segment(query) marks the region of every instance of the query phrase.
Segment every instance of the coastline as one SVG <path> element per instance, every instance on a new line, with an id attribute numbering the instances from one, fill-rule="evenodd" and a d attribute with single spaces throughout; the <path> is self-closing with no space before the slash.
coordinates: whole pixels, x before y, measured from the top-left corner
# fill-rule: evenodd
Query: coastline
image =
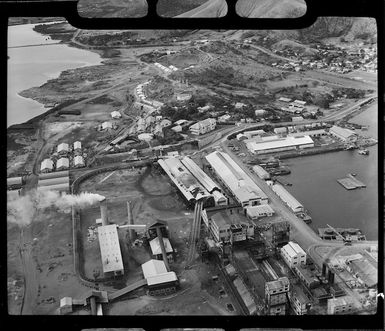
<path id="1" fill-rule="evenodd" d="M 100 63 L 95 65 L 89 62 L 74 68 L 59 70 L 50 73 L 51 78 L 49 78 L 41 84 L 17 92 L 17 97 L 33 100 L 38 103 L 44 108 L 48 108 L 44 112 L 20 123 L 11 124 L 7 129 L 13 129 L 24 125 L 35 124 L 56 111 L 71 104 L 69 101 L 63 101 L 53 102 L 49 100 L 45 100 L 43 95 L 39 97 L 35 95 L 43 86 L 52 82 L 60 82 L 64 73 L 71 71 L 75 71 L 82 68 L 96 67 L 104 65 L 106 60 L 102 51 L 92 50 L 80 47 L 72 42 L 68 41 L 68 37 L 64 37 L 62 33 L 58 34 L 54 32 L 50 33 L 43 33 L 36 31 L 35 26 L 42 25 L 50 26 L 50 30 L 54 24 L 69 24 L 65 21 L 52 21 L 33 23 L 27 23 L 29 24 L 33 24 L 32 30 L 37 33 L 41 34 L 43 36 L 48 36 L 53 40 L 61 40 L 57 45 L 68 46 L 68 47 L 80 49 L 94 53 L 100 56 Z M 55 106 L 49 108 L 46 106 L 55 104 Z M 26 24 L 15 24 L 12 26 L 19 25 L 28 25 Z M 46 46 L 51 46 L 48 42 Z M 72 102 L 80 101 L 77 99 Z M 33 91 L 36 93 L 31 93 Z"/>

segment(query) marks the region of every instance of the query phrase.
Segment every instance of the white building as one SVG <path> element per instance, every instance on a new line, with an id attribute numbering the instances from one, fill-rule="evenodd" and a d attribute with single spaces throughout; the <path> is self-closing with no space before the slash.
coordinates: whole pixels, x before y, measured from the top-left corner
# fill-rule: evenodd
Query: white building
<path id="1" fill-rule="evenodd" d="M 173 123 L 176 125 L 182 125 L 186 123 L 187 121 L 188 123 L 188 121 L 184 119 L 181 119 Z"/>
<path id="2" fill-rule="evenodd" d="M 120 119 L 122 116 L 120 112 L 118 111 L 115 111 L 111 112 L 111 117 L 114 119 Z"/>
<path id="3" fill-rule="evenodd" d="M 319 137 L 324 136 L 327 134 L 325 130 L 324 129 L 321 129 L 317 130 L 312 130 L 300 132 L 297 132 L 289 133 L 288 136 L 297 137 L 302 137 L 306 135 L 306 136 L 315 137 Z"/>
<path id="4" fill-rule="evenodd" d="M 314 141 L 308 136 L 302 136 L 296 137 L 290 136 L 283 138 L 276 138 L 271 140 L 263 139 L 259 140 L 255 139 L 251 139 L 246 141 L 246 145 L 250 152 L 257 154 L 265 154 L 285 151 L 308 148 L 314 147 Z"/>
<path id="5" fill-rule="evenodd" d="M 102 130 L 112 129 L 112 122 L 106 121 L 107 122 L 103 122 L 101 126 L 102 128 Z"/>
<path id="6" fill-rule="evenodd" d="M 163 128 L 170 126 L 172 123 L 171 121 L 167 119 L 163 119 L 160 123 L 160 126 Z"/>
<path id="7" fill-rule="evenodd" d="M 268 217 L 273 216 L 274 212 L 274 211 L 270 205 L 266 204 L 263 205 L 253 206 L 251 206 L 246 208 L 246 214 L 248 219 L 251 220 L 256 221 L 260 218 L 264 217 Z"/>
<path id="8" fill-rule="evenodd" d="M 228 154 L 220 152 L 214 152 L 206 156 L 206 159 L 224 185 L 228 187 L 235 197 L 238 202 L 244 207 L 260 204 L 267 204 L 268 200 L 267 196 L 245 172 Z"/>
<path id="9" fill-rule="evenodd" d="M 67 158 L 61 158 L 57 160 L 56 166 L 56 170 L 61 171 L 61 170 L 65 170 L 69 168 L 69 159 Z"/>
<path id="10" fill-rule="evenodd" d="M 74 160 L 74 164 L 75 168 L 77 168 L 84 167 L 85 163 L 84 164 L 84 160 L 82 156 L 78 155 L 79 156 L 75 156 Z"/>
<path id="11" fill-rule="evenodd" d="M 211 131 L 215 130 L 216 126 L 216 120 L 212 118 L 207 118 L 207 119 L 200 121 L 189 127 L 190 132 L 195 135 L 199 135 L 204 134 Z"/>
<path id="12" fill-rule="evenodd" d="M 300 122 L 304 120 L 305 119 L 301 116 L 293 116 L 292 118 L 292 122 Z"/>
<path id="13" fill-rule="evenodd" d="M 329 133 L 339 139 L 340 139 L 345 142 L 355 142 L 357 139 L 357 135 L 354 131 L 337 126 L 334 125 L 334 126 L 330 128 Z"/>
<path id="14" fill-rule="evenodd" d="M 246 104 L 240 102 L 236 102 L 238 103 L 235 103 L 235 107 L 236 109 L 240 109 L 246 106 Z"/>
<path id="15" fill-rule="evenodd" d="M 41 171 L 42 173 L 51 172 L 53 171 L 53 161 L 49 159 L 44 159 L 41 164 Z"/>
<path id="16" fill-rule="evenodd" d="M 103 270 L 104 274 L 109 274 L 120 275 L 124 274 L 124 270 L 117 229 L 117 224 L 110 224 L 112 225 L 98 226 L 98 235 L 100 247 L 101 255 Z"/>
<path id="17" fill-rule="evenodd" d="M 271 186 L 272 190 L 279 196 L 282 201 L 286 203 L 289 208 L 294 212 L 296 213 L 303 212 L 304 210 L 304 206 L 293 196 L 280 184 L 275 184 Z"/>
<path id="18" fill-rule="evenodd" d="M 225 114 L 223 115 L 219 117 L 218 116 L 218 121 L 221 122 L 225 122 L 231 119 L 231 115 L 227 114 Z"/>
<path id="19" fill-rule="evenodd" d="M 276 127 L 278 128 L 274 128 L 274 130 L 273 130 L 275 134 L 282 134 L 280 135 L 285 134 L 287 133 L 287 128 L 285 127 Z"/>
<path id="20" fill-rule="evenodd" d="M 82 147 L 82 145 L 80 141 L 75 141 L 73 144 L 73 150 L 76 151 L 81 151 Z"/>
<path id="21" fill-rule="evenodd" d="M 262 136 L 266 134 L 267 133 L 263 130 L 254 130 L 250 131 L 245 131 L 243 134 L 249 139 L 253 138 L 257 136 Z"/>
<path id="22" fill-rule="evenodd" d="M 177 125 L 171 128 L 172 131 L 173 129 L 173 131 L 178 133 L 181 132 L 182 132 L 182 126 L 181 125 Z"/>
<path id="23" fill-rule="evenodd" d="M 57 146 L 57 152 L 60 154 L 65 154 L 69 152 L 69 145 L 66 143 L 62 143 Z"/>
<path id="24" fill-rule="evenodd" d="M 255 116 L 262 116 L 266 114 L 266 110 L 262 109 L 258 109 L 256 110 L 255 111 Z"/>
<path id="25" fill-rule="evenodd" d="M 291 268 L 298 265 L 307 263 L 306 262 L 306 254 L 304 250 L 296 243 L 292 242 L 289 242 L 289 243 L 281 248 L 280 252 L 282 257 L 285 261 L 287 265 Z"/>
<path id="26" fill-rule="evenodd" d="M 262 179 L 267 180 L 271 178 L 270 174 L 262 167 L 258 165 L 256 165 L 252 167 L 253 171 L 258 175 L 258 177 Z"/>
<path id="27" fill-rule="evenodd" d="M 277 100 L 283 102 L 287 103 L 290 102 L 291 102 L 292 99 L 291 98 L 281 97 Z"/>

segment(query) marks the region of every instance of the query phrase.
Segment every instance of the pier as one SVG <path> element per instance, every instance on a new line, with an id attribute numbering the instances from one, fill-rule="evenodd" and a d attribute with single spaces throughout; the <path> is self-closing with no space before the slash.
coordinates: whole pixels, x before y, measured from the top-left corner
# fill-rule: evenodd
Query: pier
<path id="1" fill-rule="evenodd" d="M 338 179 L 337 182 L 341 184 L 345 189 L 350 190 L 356 189 L 359 188 L 365 188 L 366 186 L 365 184 L 360 181 L 351 174 L 348 174 L 346 178 Z"/>

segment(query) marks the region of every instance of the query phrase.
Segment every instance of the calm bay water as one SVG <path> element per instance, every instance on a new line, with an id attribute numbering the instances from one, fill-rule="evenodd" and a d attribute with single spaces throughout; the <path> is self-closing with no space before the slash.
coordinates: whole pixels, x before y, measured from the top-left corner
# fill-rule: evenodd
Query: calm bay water
<path id="1" fill-rule="evenodd" d="M 284 178 L 294 185 L 287 188 L 305 207 L 311 214 L 313 221 L 311 226 L 316 232 L 318 227 L 324 227 L 328 224 L 335 227 L 351 227 L 360 228 L 370 240 L 376 240 L 378 236 L 378 145 L 367 148 L 371 151 L 368 156 L 359 155 L 356 150 L 350 151 L 344 151 L 290 159 L 285 161 L 293 172 Z M 377 104 L 373 104 L 370 108 L 350 121 L 369 126 L 369 131 L 356 130 L 367 136 L 378 139 L 377 122 L 377 116 L 378 108 Z M 359 180 L 366 184 L 366 188 L 348 191 L 335 180 L 345 177 L 347 173 L 356 173 Z"/>
<path id="2" fill-rule="evenodd" d="M 102 59 L 98 54 L 85 50 L 70 47 L 64 44 L 59 44 L 47 37 L 33 31 L 34 24 L 11 26 L 8 29 L 8 47 L 30 45 L 47 44 L 44 46 L 35 46 L 16 48 L 8 48 L 8 58 L 7 115 L 7 127 L 13 124 L 19 124 L 43 113 L 48 110 L 41 104 L 31 99 L 21 97 L 18 93 L 26 89 L 44 84 L 47 80 L 58 77 L 61 71 L 85 66 L 101 64 Z"/>

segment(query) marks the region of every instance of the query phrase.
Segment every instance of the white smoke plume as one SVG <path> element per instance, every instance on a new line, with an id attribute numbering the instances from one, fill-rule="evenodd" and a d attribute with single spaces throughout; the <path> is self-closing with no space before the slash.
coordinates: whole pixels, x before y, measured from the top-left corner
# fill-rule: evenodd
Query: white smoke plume
<path id="1" fill-rule="evenodd" d="M 9 197 L 7 203 L 7 220 L 20 226 L 24 226 L 31 223 L 34 213 L 38 210 L 50 208 L 56 208 L 59 212 L 68 213 L 71 211 L 71 207 L 75 207 L 82 209 L 90 206 L 106 198 L 101 195 L 93 193 L 83 192 L 78 195 L 64 194 L 60 194 L 59 192 L 47 190 L 35 190 L 30 192 L 29 192 L 24 196 L 17 196 Z"/>

